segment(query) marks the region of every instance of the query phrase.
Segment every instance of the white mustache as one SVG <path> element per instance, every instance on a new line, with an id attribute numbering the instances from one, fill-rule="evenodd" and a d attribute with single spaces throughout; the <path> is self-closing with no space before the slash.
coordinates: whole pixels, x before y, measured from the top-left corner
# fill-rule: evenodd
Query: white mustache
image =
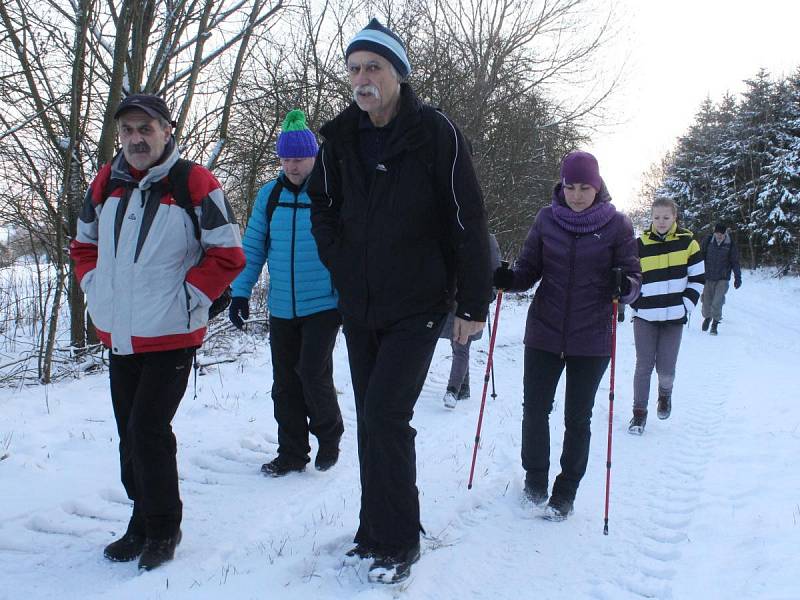
<path id="1" fill-rule="evenodd" d="M 353 97 L 354 101 L 358 102 L 358 96 L 370 95 L 376 98 L 380 99 L 380 92 L 376 85 L 369 84 L 358 86 L 353 90 Z"/>

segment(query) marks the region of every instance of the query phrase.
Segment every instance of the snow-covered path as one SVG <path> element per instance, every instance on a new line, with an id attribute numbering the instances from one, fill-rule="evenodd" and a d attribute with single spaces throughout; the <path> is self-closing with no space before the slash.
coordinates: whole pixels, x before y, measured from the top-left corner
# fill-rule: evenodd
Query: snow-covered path
<path id="1" fill-rule="evenodd" d="M 564 599 L 689 598 L 800 598 L 800 474 L 795 463 L 800 451 L 800 407 L 796 373 L 800 351 L 800 280 L 771 278 L 769 273 L 746 273 L 743 288 L 730 292 L 718 338 L 699 331 L 699 312 L 684 334 L 670 420 L 658 421 L 653 412 L 644 437 L 628 436 L 634 351 L 630 322 L 620 325 L 619 335 L 609 536 L 602 535 L 608 396 L 608 376 L 597 395 L 589 469 L 578 494 L 574 515 L 564 523 L 547 523 L 522 498 L 522 472 L 519 460 L 522 383 L 522 338 L 527 302 L 507 298 L 501 315 L 495 361 L 498 398 L 488 399 L 474 488 L 466 488 L 489 336 L 473 347 L 472 398 L 450 412 L 440 405 L 449 366 L 449 345 L 441 341 L 416 411 L 418 478 L 424 526 L 423 555 L 408 581 L 396 587 L 367 584 L 365 562 L 342 560 L 357 524 L 359 488 L 352 395 L 343 340 L 337 342 L 335 375 L 346 426 L 340 462 L 327 474 L 311 470 L 281 479 L 262 478 L 258 467 L 275 454 L 276 431 L 269 394 L 271 371 L 267 348 L 198 378 L 197 400 L 188 392 L 175 419 L 184 510 L 184 539 L 171 565 L 140 576 L 134 564 L 112 564 L 102 558 L 102 547 L 125 529 L 130 508 L 118 479 L 116 437 L 106 374 L 52 387 L 0 392 L 0 467 L 0 598 L 280 598 L 509 598 Z M 555 475 L 563 427 L 563 382 L 552 417 L 553 444 L 551 472 Z"/>

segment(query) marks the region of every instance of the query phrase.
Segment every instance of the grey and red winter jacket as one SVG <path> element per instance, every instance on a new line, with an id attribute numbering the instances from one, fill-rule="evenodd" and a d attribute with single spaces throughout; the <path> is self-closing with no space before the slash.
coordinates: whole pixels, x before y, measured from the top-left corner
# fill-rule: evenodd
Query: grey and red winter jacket
<path id="1" fill-rule="evenodd" d="M 187 211 L 176 203 L 169 189 L 167 176 L 180 154 L 172 141 L 165 152 L 166 159 L 151 168 L 138 180 L 121 153 L 109 164 L 103 165 L 88 190 L 70 250 L 78 280 L 87 298 L 88 309 L 101 341 L 116 354 L 129 354 L 200 346 L 206 330 L 209 307 L 242 269 L 245 264 L 238 227 L 220 185 L 211 173 L 200 165 L 193 165 L 188 178 L 189 193 L 200 227 L 199 241 Z M 122 181 L 122 185 L 109 186 L 109 180 Z"/>

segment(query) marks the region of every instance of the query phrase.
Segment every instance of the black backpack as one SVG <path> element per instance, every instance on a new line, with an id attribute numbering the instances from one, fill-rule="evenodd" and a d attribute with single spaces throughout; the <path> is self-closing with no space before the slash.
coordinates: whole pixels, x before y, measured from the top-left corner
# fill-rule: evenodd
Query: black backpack
<path id="1" fill-rule="evenodd" d="M 166 187 L 171 193 L 177 205 L 186 211 L 192 223 L 195 236 L 198 242 L 201 238 L 200 225 L 192 203 L 188 188 L 189 171 L 197 163 L 184 159 L 178 159 L 169 171 L 166 179 L 169 183 Z M 229 285 L 218 298 L 214 299 L 209 309 L 209 321 L 226 310 L 231 302 L 232 293 Z M 129 185 L 129 183 L 118 179 L 109 179 L 104 191 L 104 198 L 108 196 L 116 187 Z"/>

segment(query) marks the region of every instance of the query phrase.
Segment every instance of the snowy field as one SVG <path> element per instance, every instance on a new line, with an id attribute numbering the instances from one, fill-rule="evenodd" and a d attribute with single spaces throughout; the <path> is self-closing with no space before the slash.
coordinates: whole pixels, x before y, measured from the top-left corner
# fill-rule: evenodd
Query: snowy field
<path id="1" fill-rule="evenodd" d="M 276 425 L 272 417 L 270 356 L 264 345 L 235 364 L 220 365 L 198 379 L 196 400 L 191 385 L 175 419 L 184 510 L 183 539 L 172 564 L 140 575 L 135 562 L 117 565 L 102 558 L 103 546 L 124 532 L 130 508 L 118 478 L 117 442 L 106 373 L 48 387 L 0 391 L 0 599 L 389 599 L 629 599 L 638 598 L 711 599 L 800 599 L 800 394 L 797 383 L 800 354 L 800 281 L 745 271 L 743 288 L 730 291 L 718 338 L 700 332 L 699 309 L 683 338 L 670 420 L 659 422 L 651 399 L 651 416 L 644 437 L 629 436 L 634 350 L 630 321 L 619 327 L 610 524 L 608 537 L 602 534 L 608 399 L 608 375 L 597 394 L 589 469 L 577 497 L 574 514 L 564 523 L 547 522 L 522 500 L 520 449 L 523 348 L 522 339 L 527 303 L 507 297 L 500 317 L 496 364 L 497 399 L 488 399 L 474 488 L 466 488 L 489 336 L 472 347 L 472 398 L 448 412 L 441 403 L 450 363 L 449 343 L 441 341 L 416 411 L 418 481 L 424 526 L 423 553 L 409 580 L 397 586 L 372 585 L 366 582 L 367 561 L 343 560 L 356 528 L 359 494 L 353 401 L 344 342 L 340 337 L 335 352 L 335 378 L 346 426 L 340 462 L 325 474 L 312 469 L 280 479 L 263 478 L 259 466 L 276 455 Z M 563 380 L 551 422 L 553 441 L 551 479 L 555 477 L 563 427 Z"/>

